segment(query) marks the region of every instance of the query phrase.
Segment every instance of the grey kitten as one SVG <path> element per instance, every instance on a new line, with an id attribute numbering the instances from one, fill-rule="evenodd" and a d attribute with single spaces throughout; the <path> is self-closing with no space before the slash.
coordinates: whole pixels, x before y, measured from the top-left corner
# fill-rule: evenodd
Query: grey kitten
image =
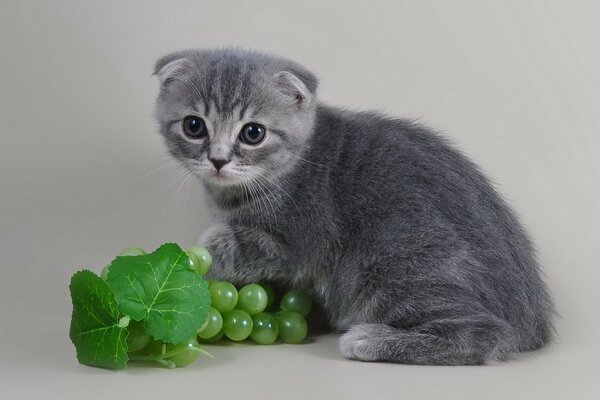
<path id="1" fill-rule="evenodd" d="M 317 78 L 299 64 L 279 57 L 236 49 L 182 51 L 162 57 L 154 67 L 161 84 L 155 113 L 170 152 L 203 181 L 210 205 L 223 222 L 207 232 L 201 241 L 217 261 L 208 278 L 229 280 L 236 284 L 263 281 L 309 290 L 323 309 L 330 327 L 343 332 L 339 349 L 348 359 L 389 361 L 412 364 L 477 364 L 507 358 L 511 353 L 538 349 L 553 337 L 553 309 L 528 237 L 512 212 L 475 165 L 439 135 L 415 123 L 370 112 L 353 112 L 324 105 L 316 101 Z"/>

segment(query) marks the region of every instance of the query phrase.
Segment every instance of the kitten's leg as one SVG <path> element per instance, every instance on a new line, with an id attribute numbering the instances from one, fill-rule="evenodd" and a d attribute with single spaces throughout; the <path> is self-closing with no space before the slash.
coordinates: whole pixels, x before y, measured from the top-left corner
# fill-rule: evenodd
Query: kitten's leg
<path id="1" fill-rule="evenodd" d="M 285 272 L 284 268 L 285 254 L 284 247 L 280 244 L 267 233 L 258 229 L 245 226 L 219 224 L 206 231 L 200 240 L 200 245 L 206 247 L 213 257 L 213 267 L 206 277 L 212 279 L 227 280 L 237 285 L 263 281 L 275 281 L 285 279 Z"/>
<path id="2" fill-rule="evenodd" d="M 383 324 L 360 324 L 352 326 L 340 339 L 340 350 L 346 358 L 364 361 L 388 361 L 409 364 L 440 365 L 473 365 L 507 358 L 511 347 L 507 341 L 510 336 L 510 329 L 506 323 L 491 315 L 481 314 L 467 316 L 434 320 L 417 327 L 409 329 L 402 329 Z"/>

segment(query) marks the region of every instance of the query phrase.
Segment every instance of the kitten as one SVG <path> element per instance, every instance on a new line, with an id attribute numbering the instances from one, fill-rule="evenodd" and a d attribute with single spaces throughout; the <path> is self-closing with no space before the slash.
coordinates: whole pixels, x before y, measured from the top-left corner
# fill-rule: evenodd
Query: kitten
<path id="1" fill-rule="evenodd" d="M 439 135 L 415 123 L 370 112 L 353 112 L 320 104 L 316 99 L 317 79 L 309 70 L 287 59 L 240 49 L 188 50 L 167 55 L 158 61 L 154 71 L 161 83 L 155 114 L 171 154 L 202 180 L 210 205 L 223 222 L 205 233 L 201 242 L 212 254 L 216 263 L 208 278 L 229 280 L 236 284 L 263 281 L 309 290 L 324 311 L 330 327 L 343 332 L 339 344 L 345 358 L 367 361 L 379 360 L 413 364 L 478 364 L 507 358 L 511 353 L 538 349 L 553 337 L 553 305 L 542 280 L 529 239 L 517 219 L 476 166 Z"/>

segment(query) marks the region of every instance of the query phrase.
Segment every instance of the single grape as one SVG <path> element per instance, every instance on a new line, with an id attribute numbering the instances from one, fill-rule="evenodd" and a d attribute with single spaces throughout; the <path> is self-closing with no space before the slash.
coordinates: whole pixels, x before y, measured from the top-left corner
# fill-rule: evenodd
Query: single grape
<path id="1" fill-rule="evenodd" d="M 192 246 L 186 250 L 186 253 L 190 252 L 195 254 L 200 261 L 199 267 L 197 270 L 200 275 L 204 276 L 210 269 L 212 265 L 212 257 L 208 250 L 202 247 L 196 246 Z"/>
<path id="2" fill-rule="evenodd" d="M 271 310 L 272 307 L 275 301 L 275 292 L 273 288 L 270 284 L 262 282 L 258 284 L 266 291 L 267 295 L 267 305 L 264 311 Z"/>
<path id="3" fill-rule="evenodd" d="M 240 341 L 246 339 L 251 333 L 253 326 L 253 321 L 250 315 L 245 311 L 236 309 L 223 314 L 223 330 L 225 335 L 232 341 Z"/>
<path id="4" fill-rule="evenodd" d="M 238 301 L 237 308 L 245 311 L 251 316 L 263 311 L 266 307 L 268 302 L 268 297 L 267 293 L 263 287 L 257 284 L 248 284 L 241 288 L 238 293 Z"/>
<path id="5" fill-rule="evenodd" d="M 210 321 L 209 316 L 208 314 L 207 316 L 200 328 L 197 329 L 197 334 L 205 329 L 208 325 Z M 210 309 L 209 312 L 210 314 Z"/>
<path id="6" fill-rule="evenodd" d="M 165 352 L 166 346 L 163 342 L 155 340 L 152 338 L 150 338 L 149 342 L 145 348 L 140 351 L 141 354 L 155 356 L 163 354 Z"/>
<path id="7" fill-rule="evenodd" d="M 118 256 L 132 256 L 145 255 L 146 253 L 143 249 L 136 247 L 128 247 L 121 251 Z M 102 270 L 100 275 L 103 280 L 106 281 L 109 270 L 111 264 L 107 264 Z"/>
<path id="8" fill-rule="evenodd" d="M 280 309 L 284 311 L 291 311 L 296 312 L 306 317 L 312 308 L 312 304 L 310 298 L 304 291 L 300 290 L 292 290 L 284 295 L 280 303 Z"/>
<path id="9" fill-rule="evenodd" d="M 111 264 L 107 264 L 102 270 L 100 275 L 103 280 L 106 281 L 110 266 L 111 266 Z"/>
<path id="10" fill-rule="evenodd" d="M 128 352 L 132 353 L 140 351 L 144 349 L 150 342 L 150 338 L 146 331 L 144 323 L 131 320 L 127 328 L 128 332 L 127 341 L 128 348 Z"/>
<path id="11" fill-rule="evenodd" d="M 220 332 L 213 336 L 207 339 L 204 339 L 200 337 L 198 337 L 199 342 L 206 343 L 214 343 L 220 340 L 224 335 L 223 328 L 221 328 Z"/>
<path id="12" fill-rule="evenodd" d="M 276 319 L 272 314 L 266 312 L 262 312 L 252 316 L 253 324 L 253 328 L 250 336 L 255 343 L 264 345 L 271 344 L 277 339 L 279 332 L 279 325 Z"/>
<path id="13" fill-rule="evenodd" d="M 188 257 L 189 263 L 187 266 L 190 270 L 194 271 L 198 271 L 199 270 L 201 261 L 200 260 L 195 253 L 191 252 L 187 249 L 185 252 Z"/>
<path id="14" fill-rule="evenodd" d="M 279 326 L 279 336 L 283 342 L 291 344 L 296 344 L 303 341 L 307 334 L 308 328 L 306 320 L 301 314 L 290 311 L 281 311 L 276 316 Z"/>
<path id="15" fill-rule="evenodd" d="M 119 256 L 134 256 L 145 255 L 146 253 L 144 250 L 138 247 L 129 247 L 122 250 L 119 254 Z"/>
<path id="16" fill-rule="evenodd" d="M 224 281 L 213 282 L 209 287 L 209 289 L 211 296 L 211 305 L 220 312 L 223 313 L 228 312 L 234 309 L 238 301 L 238 293 L 234 285 L 228 282 Z"/>
<path id="17" fill-rule="evenodd" d="M 223 326 L 223 320 L 222 316 L 219 311 L 212 307 L 211 307 L 207 318 L 207 322 L 206 326 L 198 332 L 198 337 L 204 339 L 208 339 L 218 334 L 221 330 Z"/>
<path id="18" fill-rule="evenodd" d="M 165 353 L 175 353 L 167 358 L 175 363 L 176 367 L 183 367 L 188 365 L 194 362 L 198 357 L 200 353 L 196 350 L 199 346 L 197 339 L 194 337 L 183 343 L 177 345 L 167 344 Z"/>

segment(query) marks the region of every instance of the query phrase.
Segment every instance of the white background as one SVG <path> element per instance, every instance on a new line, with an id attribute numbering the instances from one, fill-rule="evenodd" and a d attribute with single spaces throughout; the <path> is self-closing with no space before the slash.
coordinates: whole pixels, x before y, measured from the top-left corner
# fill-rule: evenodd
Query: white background
<path id="1" fill-rule="evenodd" d="M 358 398 L 598 398 L 599 277 L 597 245 L 600 227 L 600 3 L 592 1 L 251 1 L 72 1 L 2 1 L 0 8 L 0 395 L 2 399 L 162 398 Z M 123 248 L 134 244 L 150 250 L 169 240 L 188 247 L 211 222 L 198 183 L 184 178 L 168 158 L 151 115 L 158 82 L 150 76 L 155 60 L 168 52 L 191 47 L 212 47 L 234 44 L 283 55 L 301 62 L 321 77 L 320 98 L 327 103 L 361 109 L 380 109 L 397 116 L 414 117 L 446 133 L 485 170 L 519 214 L 535 241 L 546 278 L 560 311 L 558 340 L 545 350 L 499 365 L 480 367 L 423 367 L 343 361 L 332 334 L 305 345 L 261 347 L 245 345 L 210 347 L 217 359 L 204 359 L 187 368 L 175 371 L 135 368 L 116 373 L 78 365 L 68 335 L 71 306 L 67 287 L 71 273 L 85 266 L 98 271 Z"/>

